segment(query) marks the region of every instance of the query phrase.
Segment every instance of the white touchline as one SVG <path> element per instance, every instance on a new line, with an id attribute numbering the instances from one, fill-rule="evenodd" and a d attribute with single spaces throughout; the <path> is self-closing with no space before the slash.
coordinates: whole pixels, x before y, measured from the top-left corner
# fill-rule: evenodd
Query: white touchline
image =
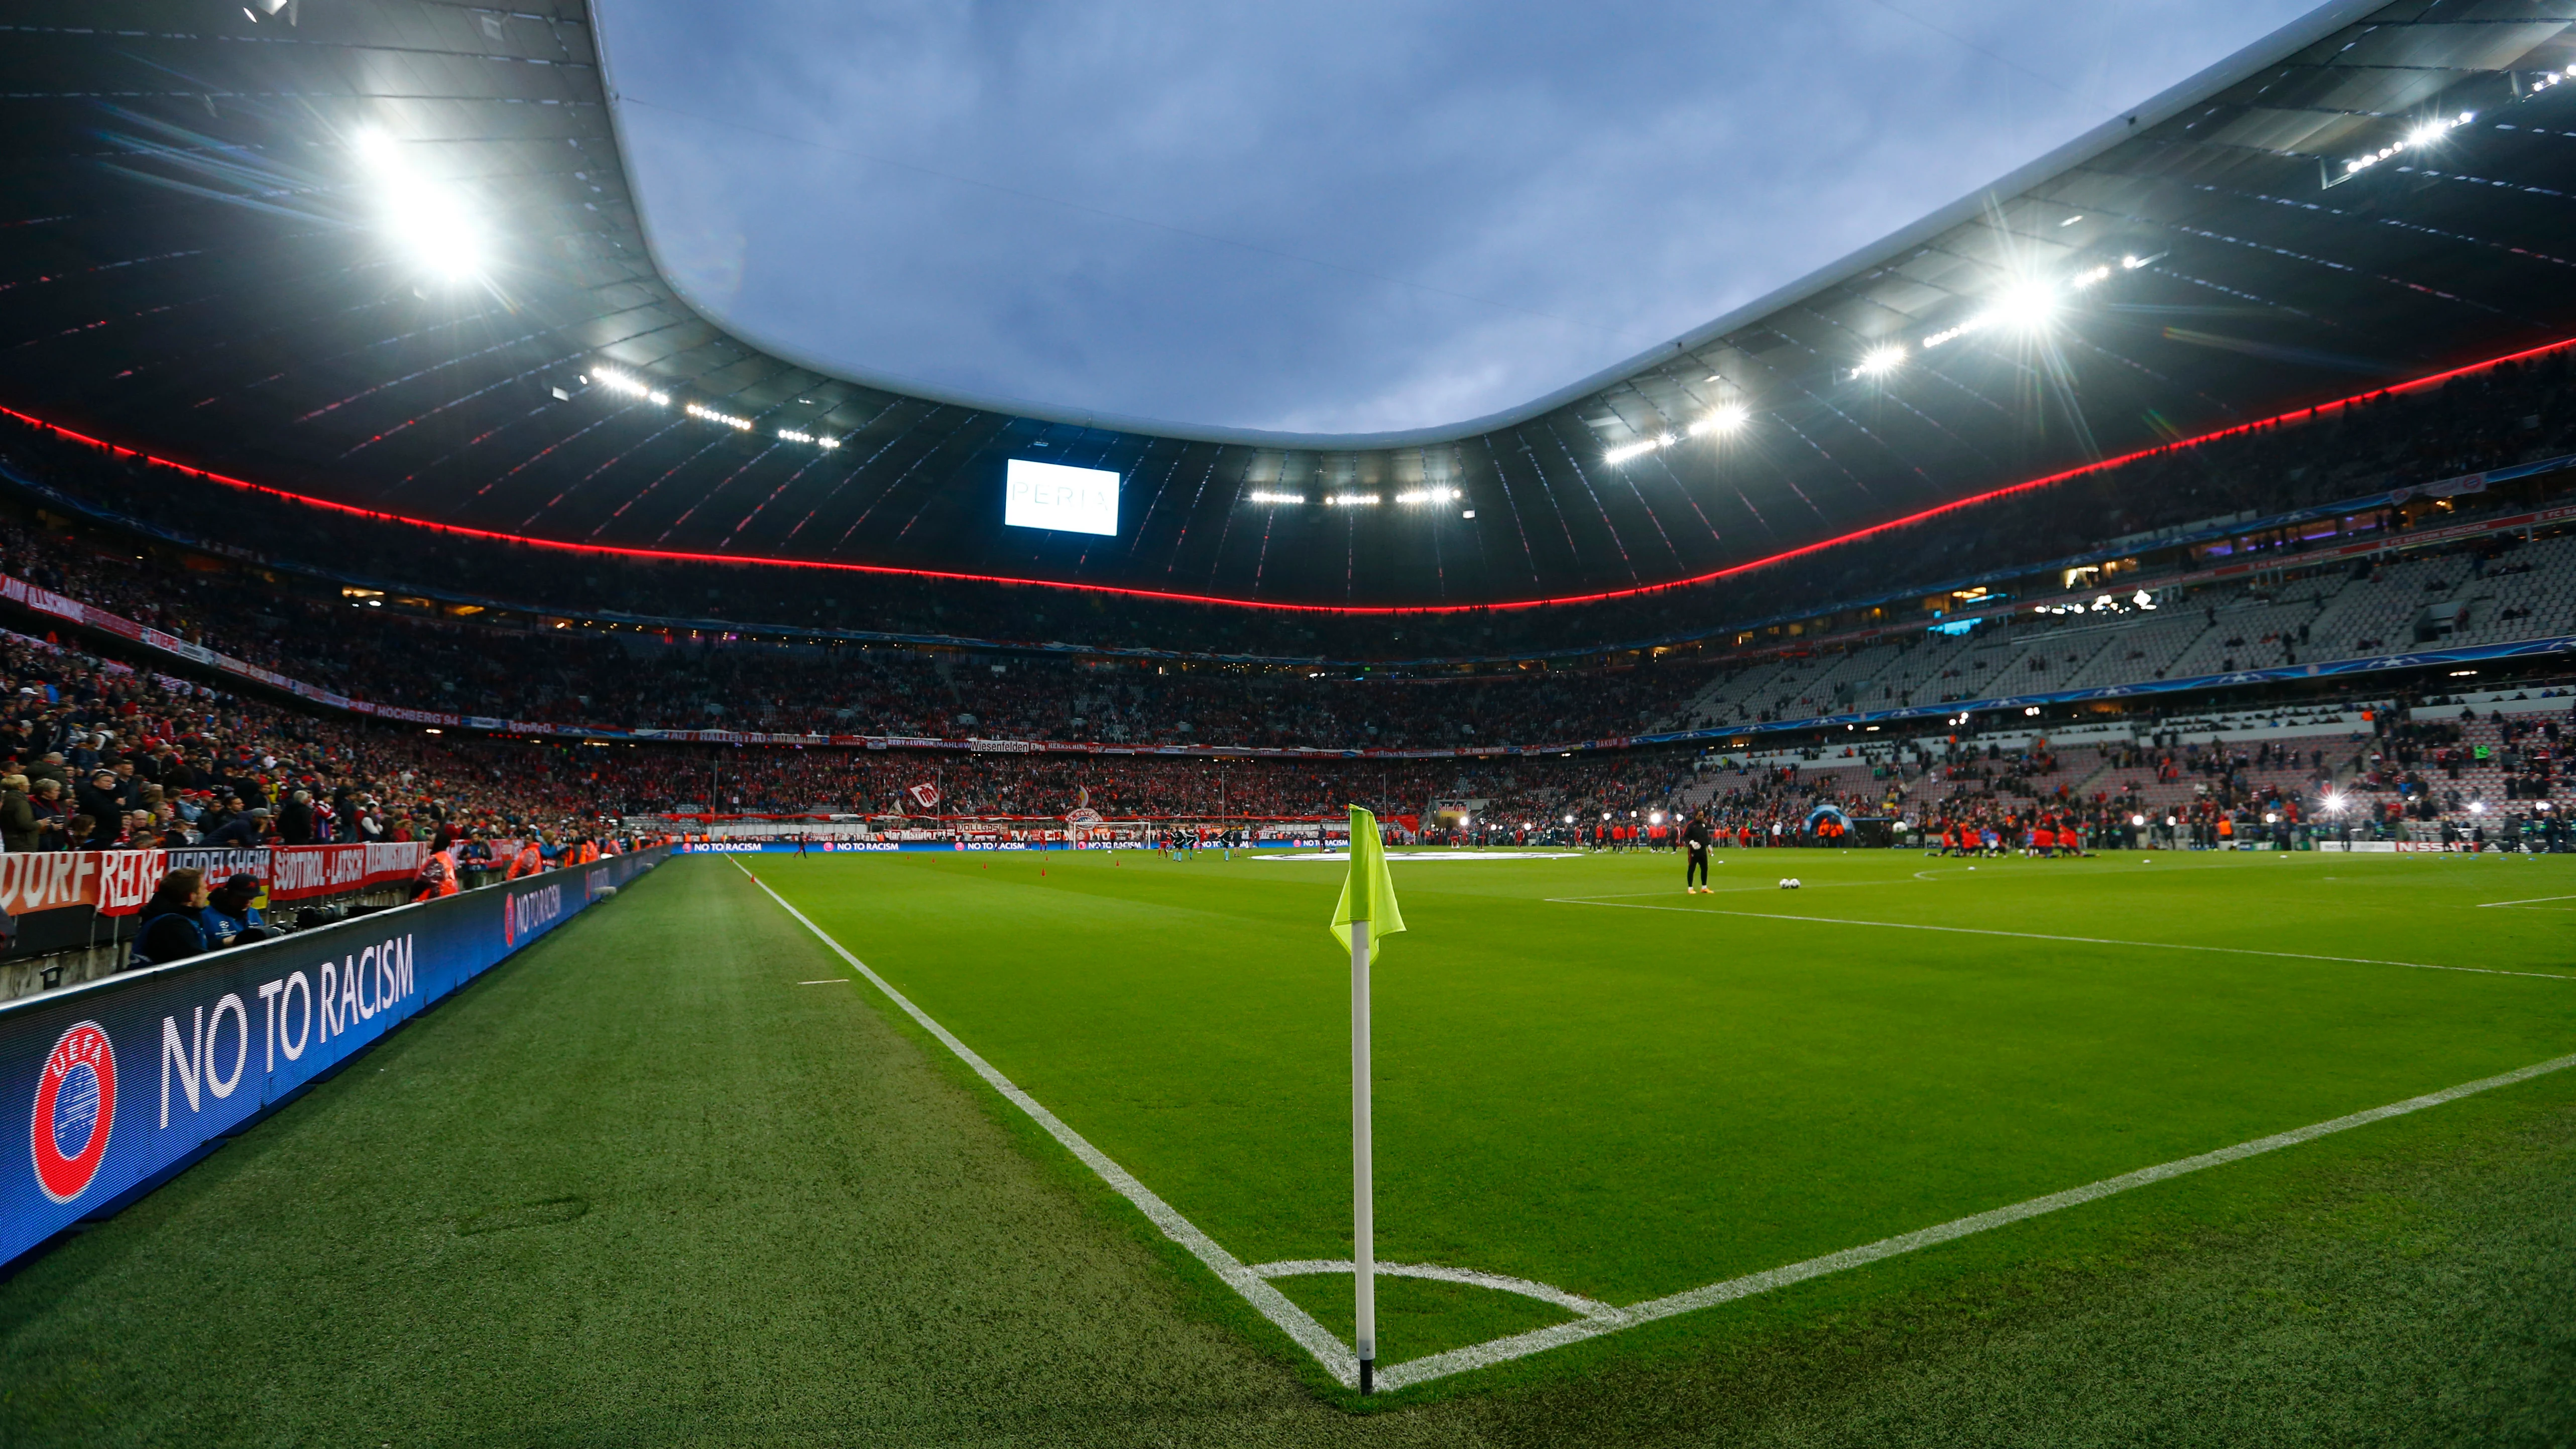
<path id="1" fill-rule="evenodd" d="M 1544 898 L 1549 903 L 1570 904 L 1813 923 L 2005 937 L 2166 950 L 2193 951 L 2355 964 L 2371 964 L 2412 969 L 2576 981 L 2576 974 L 2549 973 L 2473 967 L 2187 943 L 2156 942 L 1912 923 L 1900 923 L 1691 907 L 1643 905 L 1597 898 Z"/>
<path id="2" fill-rule="evenodd" d="M 1108 1157 L 1008 1079 L 736 860 L 735 866 L 796 921 L 861 974 L 884 995 L 1137 1208 L 1169 1238 L 1190 1251 L 1218 1277 L 1301 1346 L 1346 1386 L 1357 1386 L 1358 1364 L 1353 1350 Z"/>
<path id="3" fill-rule="evenodd" d="M 1621 1307 L 1529 1280 L 1435 1265 L 1378 1263 L 1379 1276 L 1437 1279 L 1522 1294 L 1582 1315 L 1572 1321 L 1377 1369 L 1377 1386 L 1392 1390 L 1500 1363 L 1883 1260 L 2210 1168 L 2243 1160 L 2575 1067 L 2576 1055 L 2568 1055 L 2405 1100 L 2023 1201 L 1830 1254 Z M 1354 1271 L 1350 1260 L 1298 1260 L 1246 1266 L 970 1049 L 735 859 L 731 862 L 764 893 L 1138 1209 L 1171 1239 L 1184 1247 L 1348 1388 L 1358 1383 L 1353 1350 L 1266 1281 L 1273 1278 Z"/>
<path id="4" fill-rule="evenodd" d="M 831 978 L 821 980 L 801 981 L 795 984 L 804 985 L 831 984 L 847 984 L 851 978 Z"/>
<path id="5" fill-rule="evenodd" d="M 2547 897 L 2479 903 L 2479 908 L 2486 908 L 2531 905 L 2551 901 L 2576 900 L 2576 895 L 2559 895 Z"/>
<path id="6" fill-rule="evenodd" d="M 1823 1256 L 1616 1309 L 1617 1318 L 1586 1318 L 1398 1364 L 1379 1372 L 1379 1382 L 1389 1390 L 1493 1364 L 1872 1263 L 2217 1166 L 2221 1166 L 2576 1066 L 2574 1054 L 2395 1103 L 2114 1177 Z"/>

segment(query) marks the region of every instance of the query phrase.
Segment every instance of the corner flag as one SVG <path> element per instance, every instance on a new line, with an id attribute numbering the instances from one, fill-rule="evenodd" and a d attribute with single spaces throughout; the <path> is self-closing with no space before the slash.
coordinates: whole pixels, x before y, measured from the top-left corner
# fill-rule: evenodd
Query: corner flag
<path id="1" fill-rule="evenodd" d="M 1371 1102 L 1369 961 L 1380 937 L 1405 930 L 1373 813 L 1355 805 L 1350 807 L 1349 870 L 1329 930 L 1350 952 L 1352 1005 L 1352 1122 L 1353 1126 L 1355 1342 L 1360 1393 L 1371 1394 L 1377 1353 L 1374 1304 L 1373 1160 Z"/>
<path id="2" fill-rule="evenodd" d="M 1352 922 L 1366 922 L 1372 949 L 1384 935 L 1406 931 L 1394 891 L 1374 814 L 1362 807 L 1350 806 L 1350 868 L 1329 929 L 1347 950 L 1352 946 Z"/>

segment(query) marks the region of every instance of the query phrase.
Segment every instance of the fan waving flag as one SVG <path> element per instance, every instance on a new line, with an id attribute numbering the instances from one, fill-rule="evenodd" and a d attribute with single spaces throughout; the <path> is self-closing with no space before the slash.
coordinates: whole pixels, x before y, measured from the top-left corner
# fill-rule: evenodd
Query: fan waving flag
<path id="1" fill-rule="evenodd" d="M 1386 935 L 1405 931 L 1375 818 L 1370 811 L 1353 805 L 1350 809 L 1349 871 L 1329 929 L 1347 950 L 1351 945 L 1352 921 L 1366 921 L 1371 949 Z"/>

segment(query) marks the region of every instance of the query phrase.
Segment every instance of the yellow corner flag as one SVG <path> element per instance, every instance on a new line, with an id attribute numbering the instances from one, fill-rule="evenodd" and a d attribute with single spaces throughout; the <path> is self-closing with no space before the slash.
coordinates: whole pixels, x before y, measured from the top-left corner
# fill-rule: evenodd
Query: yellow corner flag
<path id="1" fill-rule="evenodd" d="M 1362 919 L 1369 924 L 1369 945 L 1373 953 L 1384 936 L 1406 930 L 1393 888 L 1377 824 L 1371 812 L 1358 806 L 1350 806 L 1350 869 L 1330 926 L 1331 933 L 1347 950 L 1351 944 L 1351 922 Z"/>

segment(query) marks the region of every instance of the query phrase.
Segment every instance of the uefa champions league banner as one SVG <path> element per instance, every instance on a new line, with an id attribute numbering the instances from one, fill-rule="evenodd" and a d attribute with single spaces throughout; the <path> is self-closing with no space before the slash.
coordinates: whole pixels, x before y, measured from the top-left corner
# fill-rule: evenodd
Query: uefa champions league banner
<path id="1" fill-rule="evenodd" d="M 524 879 L 0 1005 L 0 1119 L 27 1122 L 23 1148 L 0 1152 L 0 1264 L 186 1163 L 204 1148 L 368 1048 L 395 1027 L 658 863 L 664 853 L 649 850 Z"/>

